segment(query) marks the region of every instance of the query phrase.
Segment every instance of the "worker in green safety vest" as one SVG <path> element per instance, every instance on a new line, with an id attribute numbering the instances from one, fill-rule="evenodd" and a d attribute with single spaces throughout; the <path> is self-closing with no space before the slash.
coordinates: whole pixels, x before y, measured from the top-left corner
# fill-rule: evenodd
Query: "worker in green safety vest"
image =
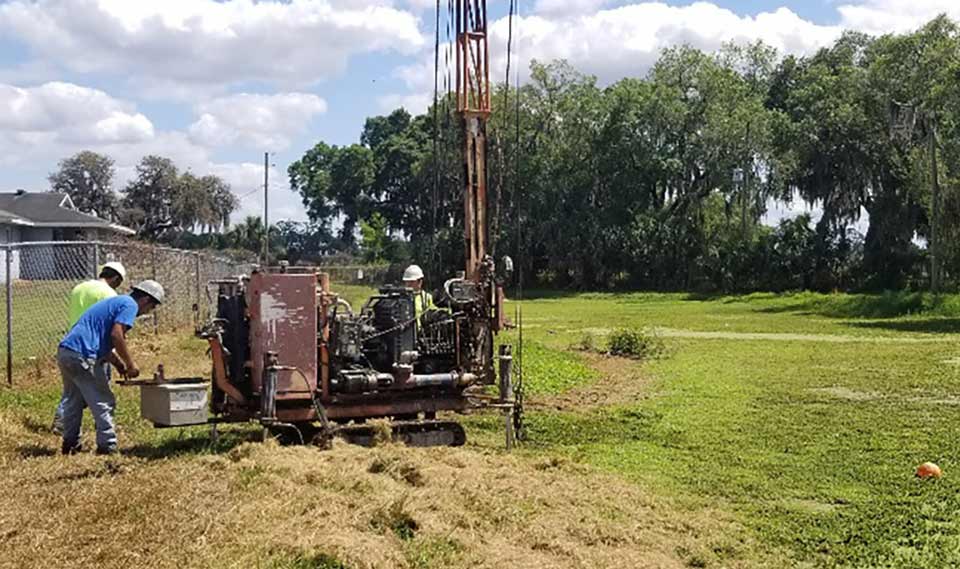
<path id="1" fill-rule="evenodd" d="M 431 294 L 423 290 L 424 274 L 421 268 L 417 265 L 411 265 L 404 270 L 403 278 L 404 286 L 415 291 L 415 315 L 418 327 L 420 324 L 421 318 L 426 311 L 436 309 Z"/>

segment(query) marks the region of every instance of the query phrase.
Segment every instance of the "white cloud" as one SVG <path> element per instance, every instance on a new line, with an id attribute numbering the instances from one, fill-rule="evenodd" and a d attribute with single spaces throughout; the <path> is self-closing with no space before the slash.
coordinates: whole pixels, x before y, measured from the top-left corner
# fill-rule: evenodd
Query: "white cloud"
<path id="1" fill-rule="evenodd" d="M 233 219 L 238 221 L 249 215 L 263 217 L 263 163 L 240 162 L 242 163 L 209 163 L 206 172 L 219 176 L 230 184 L 234 194 L 240 197 L 240 206 Z M 285 171 L 271 165 L 269 177 L 270 184 L 269 219 L 271 224 L 281 220 L 307 221 L 306 210 L 297 194 L 290 190 L 288 180 Z"/>
<path id="2" fill-rule="evenodd" d="M 840 27 L 818 25 L 803 19 L 785 7 L 751 16 L 742 16 L 708 2 L 698 2 L 685 6 L 673 6 L 660 2 L 644 2 L 587 13 L 574 12 L 557 15 L 549 10 L 567 2 L 543 0 L 539 8 L 547 11 L 514 19 L 515 54 L 512 64 L 525 76 L 531 59 L 547 62 L 563 58 L 583 72 L 597 76 L 601 83 L 610 83 L 624 77 L 644 76 L 665 48 L 685 43 L 706 51 L 715 51 L 728 42 L 750 42 L 761 40 L 783 53 L 804 54 L 828 45 L 841 34 Z M 417 63 L 399 68 L 396 73 L 413 93 L 432 93 L 434 66 L 432 53 L 422 53 Z M 505 72 L 509 20 L 502 17 L 490 26 L 491 73 L 494 80 L 502 82 Z M 579 3 L 584 9 L 607 3 L 588 0 Z M 383 101 L 402 101 L 401 95 L 395 95 Z"/>
<path id="3" fill-rule="evenodd" d="M 79 142 L 93 141 L 99 143 L 131 143 L 151 139 L 154 135 L 153 125 L 147 117 L 140 113 L 132 115 L 118 111 L 112 111 L 109 116 L 99 120 L 89 129 L 84 128 L 83 130 L 73 129 L 65 132 L 66 139 Z"/>
<path id="4" fill-rule="evenodd" d="M 135 175 L 136 164 L 147 154 L 169 157 L 179 168 L 201 175 L 216 173 L 230 183 L 235 194 L 244 198 L 237 216 L 262 214 L 262 197 L 263 165 L 257 163 L 217 161 L 208 140 L 197 140 L 193 133 L 159 130 L 130 103 L 115 98 L 102 91 L 69 83 L 53 82 L 34 87 L 20 87 L 0 83 L 0 165 L 4 165 L 6 182 L 34 190 L 46 189 L 46 175 L 55 168 L 57 161 L 82 150 L 91 150 L 114 158 L 117 168 L 115 188 L 123 188 Z M 296 93 L 273 95 L 240 95 L 213 100 L 196 108 L 203 118 L 211 116 L 230 144 L 245 142 L 282 145 L 288 136 L 301 132 L 311 117 L 326 110 L 326 103 L 315 95 Z M 271 170 L 271 218 L 304 220 L 307 216 L 298 196 L 290 191 L 286 174 L 274 166 Z"/>
<path id="5" fill-rule="evenodd" d="M 154 126 L 148 118 L 136 111 L 133 105 L 116 99 L 102 91 L 63 82 L 51 82 L 35 87 L 22 88 L 11 85 L 0 84 L 0 136 L 27 141 L 31 139 L 51 143 L 62 142 L 83 144 L 88 143 L 134 143 L 151 139 L 154 135 Z"/>
<path id="6" fill-rule="evenodd" d="M 578 70 L 595 75 L 603 85 L 622 78 L 645 75 L 665 48 L 685 44 L 707 51 L 715 51 L 727 42 L 745 43 L 760 40 L 787 54 L 809 54 L 832 43 L 844 29 L 854 29 L 873 34 L 908 31 L 917 28 L 943 12 L 960 20 L 960 0 L 848 0 L 837 7 L 839 25 L 820 25 L 802 18 L 785 6 L 753 15 L 741 15 L 710 2 L 700 1 L 678 7 L 662 2 L 635 2 L 608 8 L 613 0 L 537 0 L 532 14 L 514 19 L 514 69 L 520 69 L 522 80 L 526 80 L 530 60 L 549 61 L 566 58 Z M 423 112 L 432 97 L 434 66 L 432 50 L 423 50 L 416 62 L 399 67 L 394 73 L 409 89 L 409 93 L 392 93 L 379 99 L 381 107 L 403 106 L 412 112 Z M 501 17 L 490 26 L 491 78 L 503 82 L 509 19 Z"/>
<path id="7" fill-rule="evenodd" d="M 378 100 L 381 112 L 390 112 L 398 108 L 403 108 L 413 115 L 421 114 L 428 110 L 433 101 L 433 95 L 432 90 L 428 93 L 393 94 L 380 97 Z"/>
<path id="8" fill-rule="evenodd" d="M 905 32 L 918 28 L 940 14 L 946 14 L 956 19 L 960 18 L 960 3 L 955 0 L 862 0 L 861 2 L 840 5 L 837 9 L 841 16 L 842 27 L 863 31 L 872 34 L 881 34 L 893 32 Z"/>
<path id="9" fill-rule="evenodd" d="M 304 93 L 282 93 L 273 95 L 239 94 L 218 98 L 197 106 L 196 111 L 199 117 L 189 128 L 190 135 L 196 141 L 207 146 L 216 147 L 237 144 L 265 150 L 282 150 L 290 145 L 292 136 L 303 133 L 313 118 L 327 111 L 327 103 L 316 95 Z"/>
<path id="10" fill-rule="evenodd" d="M 839 35 L 840 29 L 810 23 L 786 8 L 751 16 L 740 16 L 731 11 L 706 2 L 699 2 L 686 6 L 671 6 L 650 1 L 597 12 L 572 19 L 554 19 L 535 15 L 519 19 L 515 32 L 522 66 L 532 58 L 544 61 L 564 58 L 581 70 L 596 75 L 604 82 L 614 81 L 622 77 L 642 75 L 652 66 L 664 48 L 681 44 L 688 44 L 707 51 L 717 50 L 726 42 L 749 42 L 761 40 L 785 53 L 806 53 L 828 44 Z M 508 22 L 502 19 L 493 24 L 491 41 L 493 46 L 506 45 Z M 506 60 L 505 49 L 495 50 L 496 69 L 504 69 Z"/>
<path id="11" fill-rule="evenodd" d="M 424 11 L 428 9 L 436 9 L 436 0 L 405 0 L 405 4 L 409 6 L 410 8 L 420 12 Z M 446 3 L 441 0 L 441 9 L 445 9 Z"/>
<path id="12" fill-rule="evenodd" d="M 534 8 L 534 12 L 542 14 L 547 14 L 558 17 L 562 17 L 594 12 L 600 8 L 611 3 L 611 0 L 537 0 Z"/>
<path id="13" fill-rule="evenodd" d="M 203 89 L 257 80 L 282 85 L 307 85 L 343 72 L 351 55 L 380 51 L 413 53 L 425 43 L 416 15 L 391 6 L 391 2 L 328 0 L 264 0 L 166 0 L 159 2 L 120 0 L 13 0 L 0 4 L 0 35 L 19 39 L 40 56 L 77 72 L 122 73 L 150 88 L 190 86 Z"/>

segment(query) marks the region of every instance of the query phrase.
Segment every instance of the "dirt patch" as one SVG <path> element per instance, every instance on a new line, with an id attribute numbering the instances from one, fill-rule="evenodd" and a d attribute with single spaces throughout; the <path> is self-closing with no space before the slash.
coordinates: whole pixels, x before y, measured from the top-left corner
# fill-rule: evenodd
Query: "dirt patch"
<path id="1" fill-rule="evenodd" d="M 648 397 L 651 379 L 643 369 L 643 362 L 629 359 L 583 352 L 580 355 L 589 366 L 597 370 L 601 375 L 600 379 L 582 387 L 578 387 L 557 395 L 538 397 L 527 405 L 533 409 L 547 409 L 563 411 L 590 411 L 602 407 L 637 403 Z"/>
<path id="2" fill-rule="evenodd" d="M 870 343 L 893 344 L 940 343 L 955 341 L 949 338 L 937 337 L 907 337 L 867 336 L 828 334 L 769 333 L 757 332 L 702 331 L 656 327 L 651 330 L 662 338 L 694 339 L 746 341 L 824 342 L 829 343 Z M 609 335 L 614 329 L 601 327 L 578 329 L 585 333 L 600 336 Z M 526 324 L 525 327 L 535 327 Z"/>
<path id="3" fill-rule="evenodd" d="M 838 399 L 855 402 L 879 401 L 901 403 L 911 403 L 950 406 L 960 405 L 960 397 L 940 395 L 920 396 L 906 396 L 902 394 L 884 394 L 873 392 L 860 391 L 840 386 L 808 389 L 808 392 L 827 396 Z"/>
<path id="4" fill-rule="evenodd" d="M 751 341 L 759 340 L 766 341 L 809 342 L 844 343 L 879 343 L 886 344 L 935 343 L 953 341 L 949 339 L 936 337 L 928 338 L 902 337 L 874 337 L 850 335 L 817 334 L 772 333 L 732 332 L 716 332 L 683 330 L 664 328 L 656 328 L 656 332 L 663 337 L 668 338 L 703 339 L 713 339 Z"/>
<path id="5" fill-rule="evenodd" d="M 960 405 L 960 397 L 942 397 L 932 398 L 915 397 L 906 399 L 908 402 L 924 403 L 934 405 L 942 405 L 951 406 Z"/>
<path id="6" fill-rule="evenodd" d="M 374 451 L 337 443 L 332 450 L 247 443 L 225 454 L 150 461 L 127 456 L 105 459 L 88 454 L 25 459 L 0 449 L 0 534 L 5 541 L 0 567 L 96 566 L 105 568 L 257 567 L 270 566 L 275 555 L 334 560 L 352 568 L 448 567 L 453 568 L 684 567 L 691 563 L 736 567 L 743 550 L 755 561 L 756 548 L 733 521 L 716 511 L 688 511 L 646 492 L 642 487 L 567 461 L 554 461 L 545 469 L 542 460 L 496 452 L 459 449 L 409 449 L 389 444 Z M 10 416 L 0 415 L 0 435 L 35 438 Z"/>
<path id="7" fill-rule="evenodd" d="M 883 398 L 883 395 L 872 392 L 859 391 L 840 386 L 832 386 L 834 387 L 816 388 L 807 390 L 812 393 L 825 395 L 833 398 L 857 402 L 877 400 Z"/>

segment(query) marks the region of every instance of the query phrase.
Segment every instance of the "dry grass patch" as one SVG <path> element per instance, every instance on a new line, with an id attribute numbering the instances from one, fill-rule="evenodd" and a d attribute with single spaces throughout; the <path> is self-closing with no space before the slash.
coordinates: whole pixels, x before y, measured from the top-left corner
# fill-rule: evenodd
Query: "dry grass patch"
<path id="1" fill-rule="evenodd" d="M 680 567 L 712 558 L 717 547 L 739 533 L 733 524 L 705 515 L 680 514 L 675 507 L 618 478 L 566 461 L 535 460 L 496 452 L 444 448 L 415 450 L 392 444 L 371 450 L 338 443 L 328 453 L 312 448 L 245 443 L 224 454 L 153 460 L 128 455 L 106 459 L 91 455 L 22 457 L 22 445 L 50 446 L 49 436 L 31 432 L 10 415 L 0 415 L 0 477 L 0 539 L 5 545 L 0 567 L 39 567 L 69 566 L 181 568 L 186 567 L 356 568 L 491 567 Z"/>

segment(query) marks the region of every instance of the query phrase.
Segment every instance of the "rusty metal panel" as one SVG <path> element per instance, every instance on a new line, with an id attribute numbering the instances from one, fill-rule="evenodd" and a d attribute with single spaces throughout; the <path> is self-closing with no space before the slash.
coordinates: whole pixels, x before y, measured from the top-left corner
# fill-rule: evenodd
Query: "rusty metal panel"
<path id="1" fill-rule="evenodd" d="M 309 399 L 317 384 L 317 278 L 315 274 L 283 274 L 255 273 L 251 278 L 248 290 L 248 304 L 250 312 L 251 348 L 251 361 L 253 368 L 253 382 L 256 390 L 260 391 L 265 354 L 272 351 L 278 353 L 280 365 L 294 367 L 301 371 L 303 376 L 292 371 L 281 371 L 278 380 L 278 400 Z"/>

